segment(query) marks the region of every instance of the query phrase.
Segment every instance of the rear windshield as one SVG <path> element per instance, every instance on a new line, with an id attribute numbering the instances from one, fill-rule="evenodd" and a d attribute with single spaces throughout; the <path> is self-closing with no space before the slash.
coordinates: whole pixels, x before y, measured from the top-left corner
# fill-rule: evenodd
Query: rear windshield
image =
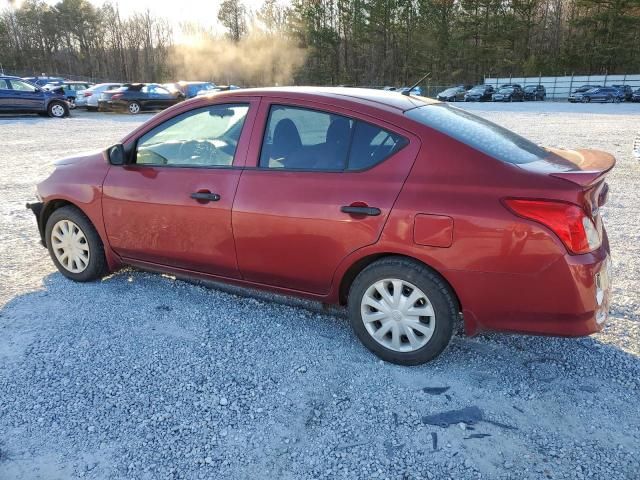
<path id="1" fill-rule="evenodd" d="M 405 112 L 408 117 L 449 136 L 467 145 L 503 162 L 514 164 L 522 164 L 536 161 L 549 156 L 549 152 L 526 139 L 507 129 L 460 109 L 443 104 L 433 104 L 412 109 Z"/>

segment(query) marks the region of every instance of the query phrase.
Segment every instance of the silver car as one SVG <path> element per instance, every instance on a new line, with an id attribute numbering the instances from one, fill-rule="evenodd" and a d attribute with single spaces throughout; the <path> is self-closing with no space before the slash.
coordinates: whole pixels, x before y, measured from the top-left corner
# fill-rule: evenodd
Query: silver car
<path id="1" fill-rule="evenodd" d="M 85 108 L 88 110 L 98 110 L 98 101 L 101 94 L 105 91 L 121 87 L 123 85 L 119 83 L 100 83 L 102 84 L 97 84 L 85 90 L 78 92 L 75 103 L 77 107 Z"/>

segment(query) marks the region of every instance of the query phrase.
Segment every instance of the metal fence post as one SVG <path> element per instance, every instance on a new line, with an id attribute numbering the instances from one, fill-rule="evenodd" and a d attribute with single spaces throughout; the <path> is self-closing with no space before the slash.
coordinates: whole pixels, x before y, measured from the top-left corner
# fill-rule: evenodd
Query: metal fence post
<path id="1" fill-rule="evenodd" d="M 572 72 L 570 83 L 569 90 L 569 95 L 570 95 L 573 89 L 572 88 L 574 73 Z"/>

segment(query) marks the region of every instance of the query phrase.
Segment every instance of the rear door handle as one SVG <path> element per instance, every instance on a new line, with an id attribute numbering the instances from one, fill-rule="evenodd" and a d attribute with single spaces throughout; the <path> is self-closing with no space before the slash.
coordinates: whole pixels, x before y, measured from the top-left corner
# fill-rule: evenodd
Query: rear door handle
<path id="1" fill-rule="evenodd" d="M 191 193 L 190 197 L 199 201 L 206 201 L 204 202 L 213 201 L 219 201 L 221 197 L 220 196 L 219 194 L 208 192 L 193 192 L 195 193 Z"/>
<path id="2" fill-rule="evenodd" d="M 341 212 L 346 213 L 353 215 L 378 216 L 381 214 L 381 210 L 379 208 L 366 206 L 341 206 Z"/>

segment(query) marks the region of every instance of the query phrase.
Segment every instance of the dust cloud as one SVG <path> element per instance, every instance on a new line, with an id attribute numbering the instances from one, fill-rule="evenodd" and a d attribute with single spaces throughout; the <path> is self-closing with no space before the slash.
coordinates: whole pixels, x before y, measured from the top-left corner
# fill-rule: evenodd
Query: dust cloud
<path id="1" fill-rule="evenodd" d="M 207 31 L 185 29 L 171 51 L 171 65 L 176 77 L 181 80 L 203 80 L 212 81 L 218 84 L 232 84 L 242 86 L 259 86 L 292 85 L 295 71 L 303 65 L 305 58 L 305 50 L 297 46 L 295 42 L 280 35 L 254 28 L 236 43 L 224 35 L 218 35 Z"/>

